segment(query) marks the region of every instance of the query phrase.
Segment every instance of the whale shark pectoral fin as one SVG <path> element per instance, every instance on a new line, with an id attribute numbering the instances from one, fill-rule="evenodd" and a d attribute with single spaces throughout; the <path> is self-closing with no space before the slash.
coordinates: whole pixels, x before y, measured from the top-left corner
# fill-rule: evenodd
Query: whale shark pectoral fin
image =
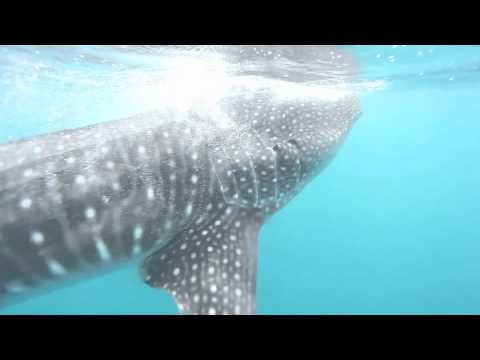
<path id="1" fill-rule="evenodd" d="M 224 223 L 219 219 L 214 219 L 206 224 L 196 225 L 180 233 L 171 244 L 153 254 L 145 260 L 142 268 L 144 281 L 153 287 L 166 289 L 174 297 L 181 314 L 255 314 L 256 270 L 257 238 L 261 222 L 255 217 L 242 211 Z"/>

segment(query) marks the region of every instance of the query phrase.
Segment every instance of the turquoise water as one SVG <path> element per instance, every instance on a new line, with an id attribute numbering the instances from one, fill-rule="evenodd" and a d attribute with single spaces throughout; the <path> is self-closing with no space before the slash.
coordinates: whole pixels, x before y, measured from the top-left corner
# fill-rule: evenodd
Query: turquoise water
<path id="1" fill-rule="evenodd" d="M 260 232 L 257 289 L 257 314 L 480 314 L 480 288 L 478 284 L 480 249 L 480 170 L 478 158 L 480 154 L 480 46 L 354 46 L 350 48 L 361 65 L 361 79 L 354 86 L 360 97 L 364 112 L 332 164 L 286 207 L 265 224 Z M 146 93 L 136 96 L 138 83 L 149 85 L 144 73 L 161 73 L 147 51 L 125 58 L 100 48 L 71 47 L 62 51 L 37 48 L 0 48 L 0 142 L 124 117 L 148 109 L 156 99 Z M 177 314 L 175 303 L 166 293 L 143 285 L 135 268 L 127 267 L 112 273 L 54 291 L 0 310 L 0 314 Z"/>

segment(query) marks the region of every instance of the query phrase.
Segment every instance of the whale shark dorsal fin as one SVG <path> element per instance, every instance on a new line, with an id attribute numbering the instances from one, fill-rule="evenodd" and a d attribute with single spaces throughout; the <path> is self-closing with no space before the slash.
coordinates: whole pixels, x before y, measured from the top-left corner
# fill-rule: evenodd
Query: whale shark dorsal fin
<path id="1" fill-rule="evenodd" d="M 257 238 L 261 222 L 257 217 L 242 209 L 232 216 L 216 216 L 202 224 L 195 224 L 176 236 L 175 240 L 164 248 L 154 253 L 145 260 L 142 269 L 144 281 L 152 287 L 165 289 L 174 297 L 181 314 L 206 314 L 210 315 L 221 314 L 228 315 L 233 314 L 238 315 L 255 314 L 256 268 Z M 227 206 L 227 213 L 233 209 Z"/>

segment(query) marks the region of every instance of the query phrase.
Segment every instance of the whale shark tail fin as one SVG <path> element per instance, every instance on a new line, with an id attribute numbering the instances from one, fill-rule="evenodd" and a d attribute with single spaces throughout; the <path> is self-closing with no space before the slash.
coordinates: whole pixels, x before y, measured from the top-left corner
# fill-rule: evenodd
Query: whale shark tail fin
<path id="1" fill-rule="evenodd" d="M 142 269 L 144 281 L 152 287 L 165 289 L 174 297 L 181 314 L 200 315 L 230 314 L 243 315 L 255 313 L 257 238 L 261 222 L 255 215 L 250 215 L 246 209 L 234 210 L 227 206 L 222 213 L 213 216 L 212 220 L 202 224 L 195 224 L 178 235 L 174 241 L 145 260 Z"/>

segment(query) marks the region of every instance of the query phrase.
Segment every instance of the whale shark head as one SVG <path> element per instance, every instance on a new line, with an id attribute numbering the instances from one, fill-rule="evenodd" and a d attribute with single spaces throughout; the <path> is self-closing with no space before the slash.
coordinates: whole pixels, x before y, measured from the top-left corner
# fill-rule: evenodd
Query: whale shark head
<path id="1" fill-rule="evenodd" d="M 251 120 L 251 129 L 261 136 L 265 144 L 273 149 L 281 157 L 282 150 L 294 153 L 300 162 L 301 168 L 297 181 L 301 183 L 314 177 L 330 163 L 348 133 L 361 114 L 361 108 L 358 100 L 353 94 L 334 89 L 312 89 L 309 94 L 290 96 L 280 95 L 273 95 L 270 101 L 274 104 L 263 115 L 253 116 L 260 119 Z M 282 170 L 278 176 L 282 176 Z"/>
<path id="2" fill-rule="evenodd" d="M 235 126 L 221 142 L 217 158 L 227 157 L 224 162 L 214 164 L 222 186 L 226 201 L 238 205 L 260 207 L 274 205 L 282 205 L 296 194 L 312 179 L 330 163 L 348 133 L 361 114 L 361 107 L 357 98 L 352 92 L 337 86 L 312 86 L 288 83 L 286 87 L 280 82 L 239 94 L 225 101 L 225 111 Z"/>

